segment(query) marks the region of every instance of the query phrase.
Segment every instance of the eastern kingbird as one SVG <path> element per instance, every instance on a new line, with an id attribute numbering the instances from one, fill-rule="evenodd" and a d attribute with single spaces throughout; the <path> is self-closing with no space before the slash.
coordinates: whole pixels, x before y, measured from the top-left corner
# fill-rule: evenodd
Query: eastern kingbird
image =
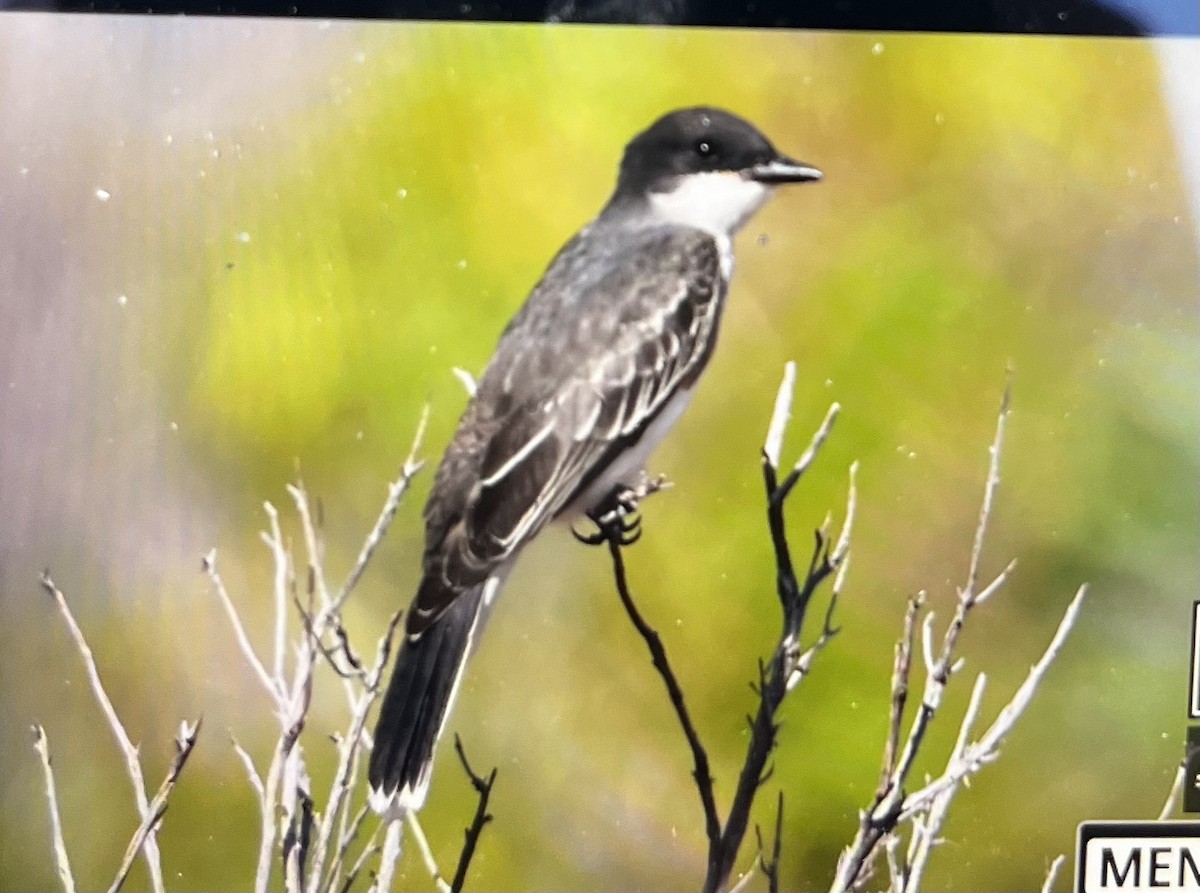
<path id="1" fill-rule="evenodd" d="M 587 513 L 597 518 L 642 468 L 650 453 L 681 415 L 713 351 L 733 264 L 732 237 L 779 184 L 820 180 L 819 170 L 781 155 L 755 126 L 724 110 L 702 107 L 670 112 L 634 138 L 625 148 L 615 191 L 599 215 L 561 249 L 503 333 L 441 461 L 425 510 L 426 535 L 422 581 L 406 618 L 405 635 L 379 715 L 369 767 L 372 807 L 395 818 L 423 806 L 430 780 L 434 750 L 491 603 L 520 552 L 550 520 Z"/>

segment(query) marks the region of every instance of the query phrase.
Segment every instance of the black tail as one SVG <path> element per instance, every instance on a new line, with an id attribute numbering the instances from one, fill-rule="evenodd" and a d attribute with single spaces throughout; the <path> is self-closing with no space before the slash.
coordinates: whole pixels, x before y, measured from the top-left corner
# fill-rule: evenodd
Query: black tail
<path id="1" fill-rule="evenodd" d="M 395 815 L 422 807 L 429 784 L 435 746 L 447 718 L 469 653 L 483 602 L 485 587 L 497 585 L 497 581 L 489 580 L 455 596 L 447 611 L 414 639 L 406 639 L 399 650 L 377 722 L 369 768 L 372 808 L 381 813 Z M 437 603 L 421 591 L 414 603 Z M 442 584 L 426 579 L 421 583 L 421 590 Z"/>

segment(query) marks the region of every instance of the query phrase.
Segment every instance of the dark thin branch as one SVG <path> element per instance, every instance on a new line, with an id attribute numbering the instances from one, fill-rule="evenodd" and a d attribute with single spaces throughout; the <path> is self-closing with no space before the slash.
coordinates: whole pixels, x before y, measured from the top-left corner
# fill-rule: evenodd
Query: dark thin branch
<path id="1" fill-rule="evenodd" d="M 334 631 L 340 633 L 338 649 L 343 652 L 352 669 L 348 671 L 341 667 L 336 658 L 336 652 L 330 650 L 318 635 L 314 627 L 314 622 L 311 615 L 297 597 L 293 596 L 293 604 L 300 616 L 306 633 L 317 651 L 340 678 L 351 680 L 365 678 L 365 673 L 359 660 L 351 651 L 344 631 L 339 624 Z"/>
<path id="2" fill-rule="evenodd" d="M 783 633 L 760 684 L 760 702 L 752 727 L 746 755 L 732 803 L 714 858 L 710 858 L 704 889 L 709 892 L 723 889 L 726 885 L 748 826 L 750 814 L 768 760 L 775 747 L 779 727 L 775 717 L 788 691 L 788 682 L 799 655 L 798 641 L 809 603 L 815 590 L 835 569 L 829 559 L 827 544 L 818 530 L 809 569 L 801 585 L 792 573 L 785 577 L 781 570 L 778 584 L 781 600 L 787 593 Z M 776 541 L 777 524 L 786 550 L 786 533 L 782 529 L 782 508 L 772 520 L 772 540 Z M 790 561 L 777 554 L 778 567 L 790 566 Z M 777 510 L 773 507 L 768 510 L 773 517 Z"/>
<path id="3" fill-rule="evenodd" d="M 619 531 L 608 539 L 618 594 L 629 617 L 650 651 L 653 665 L 662 678 L 692 753 L 694 767 L 693 774 L 704 810 L 706 834 L 709 842 L 709 873 L 713 873 L 713 864 L 720 844 L 722 829 L 716 805 L 708 756 L 686 706 L 682 689 L 670 665 L 660 636 L 645 620 L 636 606 L 630 593 L 621 549 Z"/>
<path id="4" fill-rule="evenodd" d="M 308 791 L 302 786 L 297 786 L 295 793 L 299 807 L 298 812 L 292 816 L 292 821 L 285 834 L 282 845 L 282 863 L 285 876 L 294 869 L 297 877 L 303 877 L 307 869 L 314 822 L 313 801 Z"/>
<path id="5" fill-rule="evenodd" d="M 780 728 L 775 716 L 787 693 L 806 675 L 816 655 L 838 631 L 834 621 L 836 598 L 848 554 L 855 499 L 854 470 L 852 466 L 846 521 L 834 547 L 823 529 L 815 530 L 813 547 L 803 578 L 798 577 L 787 536 L 784 512 L 787 498 L 810 465 L 827 436 L 839 409 L 834 403 L 807 448 L 781 484 L 779 477 L 779 456 L 790 410 L 794 365 L 789 363 L 776 402 L 762 456 L 768 527 L 776 563 L 776 588 L 782 611 L 782 632 L 769 661 L 759 661 L 759 681 L 751 686 L 760 701 L 754 717 L 747 717 L 751 736 L 726 822 L 722 825 L 716 804 L 708 758 L 686 706 L 682 689 L 668 661 L 661 639 L 636 608 L 627 582 L 621 547 L 629 542 L 628 529 L 619 518 L 607 525 L 601 515 L 599 537 L 585 538 L 586 542 L 605 541 L 609 546 L 618 593 L 630 619 L 650 650 L 653 664 L 663 680 L 693 756 L 695 780 L 705 814 L 705 829 L 709 843 L 704 892 L 711 893 L 726 889 L 749 824 L 751 810 L 758 791 L 771 776 L 774 769 L 768 765 Z M 805 651 L 800 644 L 804 621 L 817 588 L 833 574 L 838 573 L 819 639 Z M 778 839 L 774 864 L 778 863 Z"/>
<path id="6" fill-rule="evenodd" d="M 770 893 L 779 893 L 779 870 L 780 862 L 784 807 L 784 795 L 781 789 L 778 794 L 776 819 L 770 860 L 765 855 L 766 850 L 760 827 L 756 825 L 756 834 L 759 850 L 759 867 L 767 879 Z"/>
<path id="7" fill-rule="evenodd" d="M 497 776 L 497 769 L 493 768 L 487 778 L 483 778 L 474 772 L 467 759 L 460 737 L 455 734 L 455 748 L 460 761 L 478 796 L 477 808 L 471 825 L 464 830 L 465 839 L 455 874 L 450 886 L 452 893 L 461 893 L 480 837 L 484 828 L 494 817 L 487 811 L 488 801 Z"/>

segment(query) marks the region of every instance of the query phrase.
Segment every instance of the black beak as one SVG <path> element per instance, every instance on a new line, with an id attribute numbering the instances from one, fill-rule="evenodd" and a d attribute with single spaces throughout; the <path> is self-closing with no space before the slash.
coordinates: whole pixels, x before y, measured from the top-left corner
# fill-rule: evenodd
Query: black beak
<path id="1" fill-rule="evenodd" d="M 751 167 L 744 172 L 746 178 L 770 185 L 822 180 L 822 172 L 813 166 L 797 161 L 781 155 L 768 162 Z"/>

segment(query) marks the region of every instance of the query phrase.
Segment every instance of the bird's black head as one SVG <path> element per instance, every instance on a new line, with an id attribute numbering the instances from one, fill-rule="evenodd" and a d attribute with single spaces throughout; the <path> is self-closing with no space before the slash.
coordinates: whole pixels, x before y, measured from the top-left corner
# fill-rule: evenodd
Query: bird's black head
<path id="1" fill-rule="evenodd" d="M 822 176 L 818 170 L 782 155 L 753 124 L 729 112 L 710 107 L 694 107 L 671 112 L 660 118 L 627 145 L 620 168 L 618 194 L 630 195 L 666 191 L 674 187 L 680 177 L 706 173 L 729 173 L 767 185 L 815 180 Z"/>

